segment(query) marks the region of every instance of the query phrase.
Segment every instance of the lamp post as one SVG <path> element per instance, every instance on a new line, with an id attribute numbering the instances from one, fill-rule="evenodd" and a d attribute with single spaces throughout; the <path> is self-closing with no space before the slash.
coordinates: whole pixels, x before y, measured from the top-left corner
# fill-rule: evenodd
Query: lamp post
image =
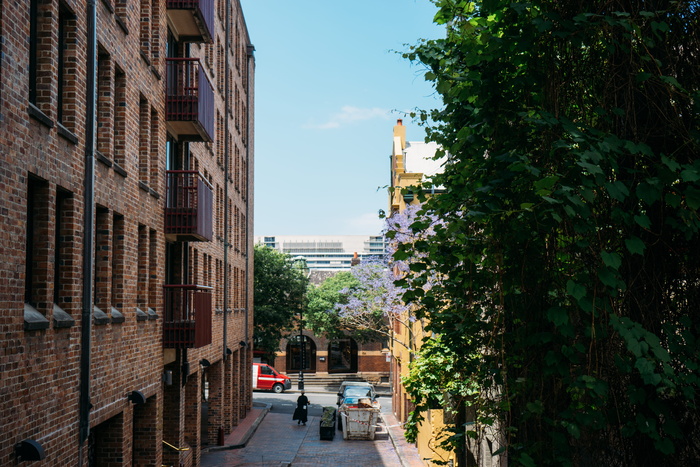
<path id="1" fill-rule="evenodd" d="M 300 309 L 299 316 L 299 341 L 300 351 L 299 355 L 300 359 L 300 364 L 298 382 L 298 391 L 304 391 L 304 379 L 305 357 L 305 343 L 303 333 L 303 309 Z M 293 264 L 303 271 L 307 280 L 310 275 L 310 270 L 307 264 L 306 258 L 301 256 L 297 256 L 292 259 Z"/>
<path id="2" fill-rule="evenodd" d="M 298 383 L 298 390 L 303 392 L 304 388 L 304 376 L 303 372 L 304 368 L 304 361 L 305 347 L 303 337 L 303 311 L 300 310 L 299 336 L 300 354 L 300 365 Z"/>

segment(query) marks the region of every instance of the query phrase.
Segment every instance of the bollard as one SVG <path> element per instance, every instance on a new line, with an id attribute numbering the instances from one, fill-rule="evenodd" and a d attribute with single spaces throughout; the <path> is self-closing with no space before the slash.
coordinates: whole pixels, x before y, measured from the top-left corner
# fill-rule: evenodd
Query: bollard
<path id="1" fill-rule="evenodd" d="M 224 444 L 224 431 L 223 427 L 220 427 L 218 430 L 218 444 L 219 446 L 223 446 Z"/>

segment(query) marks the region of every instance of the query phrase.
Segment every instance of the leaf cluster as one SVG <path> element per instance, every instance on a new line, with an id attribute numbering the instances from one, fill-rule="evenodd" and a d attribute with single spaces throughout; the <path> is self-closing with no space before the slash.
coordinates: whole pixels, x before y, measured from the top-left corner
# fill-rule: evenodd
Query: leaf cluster
<path id="1" fill-rule="evenodd" d="M 255 329 L 254 336 L 256 349 L 264 351 L 269 358 L 274 358 L 274 353 L 279 350 L 279 342 L 282 337 L 295 327 L 295 317 L 304 311 L 306 306 L 306 291 L 308 280 L 301 269 L 295 266 L 288 255 L 263 245 L 255 245 L 254 250 L 254 317 Z"/>
<path id="2" fill-rule="evenodd" d="M 697 2 L 609 0 L 605 1 L 534 1 L 530 2 L 437 0 L 437 22 L 446 26 L 446 38 L 421 43 L 405 55 L 424 64 L 445 106 L 424 115 L 430 139 L 439 143 L 450 156 L 444 172 L 433 182 L 445 186 L 447 192 L 426 202 L 425 211 L 441 220 L 429 241 L 401 244 L 395 255 L 400 258 L 417 257 L 442 279 L 426 291 L 420 274 L 408 273 L 406 300 L 420 304 L 418 315 L 428 319 L 428 329 L 440 337 L 440 351 L 461 363 L 458 380 L 479 393 L 461 404 L 484 416 L 475 420 L 500 429 L 511 462 L 527 465 L 685 465 L 700 457 L 700 417 L 697 409 L 700 319 L 697 306 L 700 289 L 700 162 L 696 159 L 700 149 L 700 9 Z M 409 388 L 416 401 L 444 400 L 444 383 L 458 374 L 452 366 L 415 364 L 410 381 Z M 464 427 L 454 426 L 453 448 L 463 447 Z M 437 358 L 433 347 L 424 345 L 427 361 Z M 412 224 L 416 231 L 428 222 Z"/>

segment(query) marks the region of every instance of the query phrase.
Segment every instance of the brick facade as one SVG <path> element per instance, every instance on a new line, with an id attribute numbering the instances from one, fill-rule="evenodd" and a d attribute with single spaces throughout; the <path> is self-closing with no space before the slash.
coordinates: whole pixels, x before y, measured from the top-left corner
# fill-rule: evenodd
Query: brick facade
<path id="1" fill-rule="evenodd" d="M 303 334 L 307 344 L 304 359 L 306 368 L 305 373 L 321 375 L 326 374 L 356 374 L 373 383 L 388 382 L 390 365 L 386 357 L 386 349 L 383 351 L 383 345 L 380 341 L 366 342 L 357 342 L 350 338 L 341 340 L 346 347 L 346 355 L 343 361 L 348 367 L 342 368 L 334 367 L 334 360 L 332 356 L 334 349 L 339 349 L 338 342 L 317 336 L 308 330 L 304 330 Z M 298 358 L 294 347 L 298 345 L 298 334 L 294 334 L 280 340 L 280 349 L 277 353 L 275 360 L 272 364 L 277 371 L 287 374 L 298 374 L 298 366 L 295 366 L 294 359 Z"/>
<path id="2" fill-rule="evenodd" d="M 252 259 L 253 191 L 253 106 L 254 60 L 239 0 L 98 0 L 91 2 L 72 0 L 0 1 L 0 300 L 0 465 L 18 465 L 14 446 L 26 439 L 40 443 L 46 457 L 33 465 L 60 466 L 71 465 L 198 466 L 202 446 L 214 443 L 221 427 L 227 434 L 251 409 Z M 173 225 L 166 226 L 177 186 L 167 184 L 172 170 L 192 173 L 199 202 Z M 184 310 L 172 297 L 183 290 L 193 290 L 193 301 L 184 307 L 207 313 L 194 315 L 198 343 L 165 342 L 164 330 L 173 319 L 187 340 L 186 320 L 171 318 Z M 96 11 L 95 146 L 87 140 L 89 21 L 92 3 Z M 80 430 L 80 396 L 86 394 L 86 373 L 89 377 L 89 436 Z M 86 157 L 94 159 L 94 222 L 87 219 L 92 200 L 86 186 Z M 84 307 L 84 257 L 92 261 L 91 304 Z M 196 106 L 184 92 L 175 99 L 170 91 L 183 83 L 196 83 Z M 91 339 L 82 336 L 84 313 L 90 313 Z M 184 220 L 196 219 L 204 234 L 176 231 L 193 227 Z M 94 230 L 94 242 L 85 242 L 86 226 Z M 201 418 L 203 404 L 209 408 L 209 420 Z M 89 348 L 89 368 L 80 355 Z M 212 84 L 208 101 L 206 81 Z M 208 188 L 213 202 L 206 205 Z M 187 16 L 202 11 L 197 20 Z"/>

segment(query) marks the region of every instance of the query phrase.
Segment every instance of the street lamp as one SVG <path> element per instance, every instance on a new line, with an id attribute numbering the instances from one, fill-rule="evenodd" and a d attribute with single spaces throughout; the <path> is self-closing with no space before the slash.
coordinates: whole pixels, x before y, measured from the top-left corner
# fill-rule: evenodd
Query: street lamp
<path id="1" fill-rule="evenodd" d="M 305 345 L 303 333 L 303 307 L 299 313 L 299 330 L 300 362 L 298 385 L 298 391 L 304 391 L 304 373 L 303 373 L 305 366 Z M 310 271 L 305 257 L 297 256 L 291 259 L 294 265 L 304 272 L 306 278 L 310 277 Z"/>

